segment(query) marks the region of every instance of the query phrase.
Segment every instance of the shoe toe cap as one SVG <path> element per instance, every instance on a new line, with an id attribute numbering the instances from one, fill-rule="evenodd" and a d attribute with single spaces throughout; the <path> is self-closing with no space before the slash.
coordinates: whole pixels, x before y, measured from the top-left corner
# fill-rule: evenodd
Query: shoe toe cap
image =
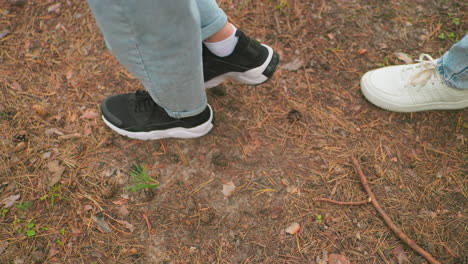
<path id="1" fill-rule="evenodd" d="M 403 80 L 400 69 L 395 67 L 387 67 L 367 72 L 361 79 L 361 90 L 366 99 L 375 105 L 388 110 L 397 111 L 401 111 L 401 106 L 406 104 L 408 99 L 412 99 L 407 95 L 406 86 Z"/>
<path id="2" fill-rule="evenodd" d="M 368 89 L 378 93 L 384 94 L 388 96 L 401 96 L 403 91 L 399 88 L 403 85 L 399 81 L 397 75 L 390 71 L 373 70 L 367 73 L 363 76 L 362 81 L 363 85 Z"/>
<path id="3" fill-rule="evenodd" d="M 126 114 L 124 105 L 121 99 L 122 99 L 120 95 L 114 95 L 116 96 L 111 96 L 107 98 L 101 102 L 101 111 L 103 118 L 104 118 L 108 121 L 114 125 L 118 127 L 122 127 L 123 126 L 123 122 L 121 118 L 118 117 Z"/>

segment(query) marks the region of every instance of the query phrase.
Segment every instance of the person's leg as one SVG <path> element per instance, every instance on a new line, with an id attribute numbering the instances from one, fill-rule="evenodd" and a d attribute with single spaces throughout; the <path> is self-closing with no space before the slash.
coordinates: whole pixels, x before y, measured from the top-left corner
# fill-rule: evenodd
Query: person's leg
<path id="1" fill-rule="evenodd" d="M 119 62 L 141 81 L 155 102 L 166 110 L 171 117 L 180 118 L 196 115 L 205 109 L 207 100 L 203 85 L 202 61 L 201 57 L 202 45 L 202 36 L 200 28 L 200 19 L 197 5 L 191 0 L 166 1 L 162 0 L 140 0 L 136 1 L 114 0 L 88 0 L 90 7 L 110 49 Z"/>
<path id="2" fill-rule="evenodd" d="M 227 39 L 233 35 L 235 33 L 236 29 L 233 25 L 228 22 L 220 29 L 220 30 L 215 33 L 204 40 L 206 44 L 207 43 L 214 43 L 221 42 Z"/>
<path id="3" fill-rule="evenodd" d="M 134 94 L 121 94 L 106 98 L 101 104 L 101 112 L 105 123 L 114 130 L 120 134 L 139 139 L 157 139 L 169 137 L 185 138 L 198 137 L 208 133 L 212 127 L 213 114 L 211 109 L 208 105 L 203 83 L 202 60 L 202 39 L 198 6 L 191 0 L 166 1 L 162 0 L 140 0 L 136 1 L 114 0 L 87 0 L 103 33 L 107 45 L 119 62 L 141 81 L 148 92 L 139 91 Z"/>
<path id="4" fill-rule="evenodd" d="M 463 39 L 451 47 L 449 51 L 444 54 L 438 61 L 438 69 L 440 74 L 444 79 L 448 85 L 454 88 L 461 89 L 468 89 L 468 33 Z"/>
<path id="5" fill-rule="evenodd" d="M 202 34 L 201 38 L 204 40 L 215 35 L 224 35 L 224 37 L 220 36 L 218 37 L 217 41 L 221 41 L 229 36 L 229 31 L 226 35 L 224 30 L 223 30 L 228 20 L 226 15 L 222 9 L 217 4 L 216 0 L 196 0 L 196 2 L 200 16 L 200 25 Z"/>
<path id="6" fill-rule="evenodd" d="M 219 8 L 215 0 L 197 0 L 197 6 L 198 4 L 201 19 L 202 37 L 206 46 L 218 56 L 224 57 L 230 55 L 233 51 L 238 42 L 238 38 L 235 34 L 236 28 L 232 24 L 227 21 L 227 17 L 222 9 Z"/>
<path id="7" fill-rule="evenodd" d="M 272 48 L 248 37 L 229 23 L 225 14 L 217 5 L 215 0 L 196 0 L 199 10 L 201 22 L 203 45 L 203 68 L 205 84 L 206 89 L 216 86 L 227 79 L 232 79 L 241 83 L 254 85 L 262 83 L 271 78 L 279 62 L 279 56 Z"/>
<path id="8" fill-rule="evenodd" d="M 468 38 L 466 35 L 465 38 L 453 47 L 439 59 L 435 60 L 426 54 L 421 55 L 419 63 L 415 64 L 394 66 L 386 67 L 368 72 L 361 77 L 361 89 L 364 96 L 372 103 L 384 109 L 397 112 L 409 112 L 431 110 L 447 110 L 460 109 L 468 107 Z"/>

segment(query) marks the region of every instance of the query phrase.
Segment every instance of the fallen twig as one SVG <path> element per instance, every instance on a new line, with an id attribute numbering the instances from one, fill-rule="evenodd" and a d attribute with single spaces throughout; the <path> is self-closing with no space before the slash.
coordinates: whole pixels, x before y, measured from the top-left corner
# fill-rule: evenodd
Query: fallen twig
<path id="1" fill-rule="evenodd" d="M 367 200 L 362 201 L 354 202 L 338 201 L 326 198 L 317 198 L 316 201 L 320 201 L 327 202 L 339 205 L 360 205 L 367 204 L 371 202 L 371 198 L 370 198 Z"/>
<path id="2" fill-rule="evenodd" d="M 426 259 L 430 264 L 441 264 L 437 260 L 432 257 L 429 253 L 420 247 L 413 241 L 402 232 L 392 221 L 382 208 L 369 186 L 367 179 L 362 170 L 359 162 L 356 158 L 352 157 L 352 162 L 360 178 L 361 182 L 369 196 L 370 201 L 376 210 L 380 215 L 389 227 L 400 239 Z"/>
<path id="3" fill-rule="evenodd" d="M 147 214 L 142 212 L 142 215 L 145 220 L 145 222 L 146 222 L 149 234 L 151 237 L 152 232 L 152 228 L 148 218 Z"/>

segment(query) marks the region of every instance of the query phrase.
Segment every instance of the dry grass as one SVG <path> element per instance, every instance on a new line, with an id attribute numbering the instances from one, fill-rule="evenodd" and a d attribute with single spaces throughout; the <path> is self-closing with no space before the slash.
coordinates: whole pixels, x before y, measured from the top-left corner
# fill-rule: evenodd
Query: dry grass
<path id="1" fill-rule="evenodd" d="M 294 72 L 280 67 L 273 80 L 256 88 L 228 83 L 207 93 L 218 119 L 215 130 L 201 139 L 139 142 L 113 134 L 98 118 L 82 118 L 83 114 L 98 112 L 98 103 L 108 95 L 141 89 L 141 85 L 120 66 L 107 50 L 84 0 L 68 0 L 52 13 L 47 10 L 55 1 L 28 1 L 24 6 L 14 6 L 6 1 L 0 2 L 0 31 L 10 32 L 0 40 L 0 200 L 21 194 L 15 205 L 2 211 L 0 219 L 0 263 L 315 263 L 329 253 L 342 254 L 353 263 L 399 263 L 392 251 L 401 243 L 382 222 L 371 206 L 340 206 L 315 201 L 319 196 L 341 201 L 361 201 L 367 198 L 349 160 L 352 155 L 360 158 L 373 190 L 391 218 L 405 233 L 443 263 L 466 263 L 468 254 L 467 233 L 467 110 L 402 114 L 386 112 L 370 105 L 359 92 L 359 78 L 367 70 L 383 65 L 402 63 L 392 53 L 400 51 L 413 55 L 426 52 L 438 57 L 454 43 L 449 38 L 439 39 L 440 33 L 463 36 L 466 23 L 462 1 L 321 1 L 218 1 L 236 24 L 249 34 L 271 45 L 281 53 L 283 64 L 300 59 L 304 66 Z M 126 189 L 131 183 L 129 172 L 135 163 L 142 164 L 161 184 L 161 191 L 129 193 Z M 223 183 L 231 179 L 238 188 L 228 198 L 221 193 Z M 295 237 L 284 232 L 284 228 L 297 221 L 302 228 Z M 422 259 L 404 246 L 409 263 L 423 263 Z M 33 223 L 36 234 L 27 236 L 28 223 Z M 105 221 L 110 231 L 96 224 L 96 217 Z M 460 25 L 454 24 L 453 17 L 461 18 Z"/>

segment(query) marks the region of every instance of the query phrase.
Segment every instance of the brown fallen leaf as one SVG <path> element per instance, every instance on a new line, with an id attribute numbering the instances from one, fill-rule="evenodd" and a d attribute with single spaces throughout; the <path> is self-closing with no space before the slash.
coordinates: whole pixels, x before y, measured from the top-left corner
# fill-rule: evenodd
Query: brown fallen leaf
<path id="1" fill-rule="evenodd" d="M 339 254 L 329 254 L 328 257 L 328 264 L 350 264 L 349 260 L 344 256 Z"/>
<path id="2" fill-rule="evenodd" d="M 400 60 L 404 61 L 407 64 L 411 64 L 413 63 L 413 59 L 407 54 L 402 52 L 394 52 L 393 54 Z"/>
<path id="3" fill-rule="evenodd" d="M 59 252 L 59 251 L 56 247 L 52 247 L 49 249 L 48 258 L 50 258 L 58 254 Z"/>
<path id="4" fill-rule="evenodd" d="M 74 71 L 70 69 L 71 70 L 67 71 L 66 75 L 66 79 L 69 80 L 73 77 L 74 73 Z"/>
<path id="5" fill-rule="evenodd" d="M 23 90 L 22 86 L 17 82 L 14 82 L 12 85 L 14 89 L 21 92 L 22 90 L 23 92 Z"/>
<path id="6" fill-rule="evenodd" d="M 61 7 L 61 3 L 57 3 L 55 4 L 54 4 L 48 7 L 47 12 L 48 10 L 48 14 L 49 13 L 56 11 L 58 12 L 59 10 L 60 5 Z"/>
<path id="7" fill-rule="evenodd" d="M 96 112 L 96 111 L 89 109 L 87 109 L 84 114 L 80 116 L 80 119 L 95 119 L 99 117 L 100 117 L 99 113 Z"/>
<path id="8" fill-rule="evenodd" d="M 111 232 L 111 229 L 109 225 L 105 220 L 104 215 L 100 213 L 93 215 L 93 221 L 103 232 L 107 233 Z"/>
<path id="9" fill-rule="evenodd" d="M 94 252 L 91 252 L 91 256 L 95 258 L 101 258 L 105 256 L 100 252 L 96 251 L 92 251 Z"/>
<path id="10" fill-rule="evenodd" d="M 136 248 L 132 248 L 128 249 L 127 248 L 123 248 L 121 251 L 122 254 L 129 255 L 133 255 L 138 253 L 138 250 Z"/>
<path id="11" fill-rule="evenodd" d="M 66 140 L 80 138 L 81 136 L 81 134 L 79 133 L 71 133 L 73 134 L 62 135 L 58 137 L 61 140 Z"/>
<path id="12" fill-rule="evenodd" d="M 300 69 L 303 66 L 304 62 L 303 60 L 297 58 L 290 62 L 283 65 L 283 68 L 290 71 L 296 71 Z"/>
<path id="13" fill-rule="evenodd" d="M 287 186 L 286 189 L 287 192 L 291 194 L 297 193 L 298 192 L 298 188 L 294 186 Z"/>
<path id="14" fill-rule="evenodd" d="M 118 212 L 119 216 L 123 218 L 126 218 L 129 214 L 130 213 L 126 206 L 124 205 L 123 205 L 119 207 Z"/>
<path id="15" fill-rule="evenodd" d="M 49 128 L 51 129 L 47 129 L 45 132 L 45 135 L 49 137 L 55 134 L 56 135 L 62 136 L 65 134 L 58 129 L 56 128 Z"/>
<path id="16" fill-rule="evenodd" d="M 36 250 L 30 254 L 31 258 L 32 259 L 34 263 L 43 263 L 46 257 L 45 253 L 41 250 Z"/>
<path id="17" fill-rule="evenodd" d="M 82 230 L 76 226 L 72 224 L 69 224 L 70 227 L 73 235 L 77 237 L 81 235 L 83 232 L 83 230 Z"/>
<path id="18" fill-rule="evenodd" d="M 47 164 L 48 169 L 50 173 L 50 174 L 45 177 L 45 182 L 48 186 L 52 186 L 59 182 L 64 171 L 65 171 L 65 167 L 64 167 L 60 165 L 58 160 L 53 160 Z"/>
<path id="19" fill-rule="evenodd" d="M 37 104 L 32 105 L 31 107 L 40 117 L 44 118 L 47 114 L 48 113 L 46 109 L 46 108 L 41 105 Z"/>
<path id="20" fill-rule="evenodd" d="M 75 122 L 77 118 L 77 115 L 74 111 L 73 113 L 69 113 L 67 118 L 69 118 L 67 119 L 71 122 Z"/>
<path id="21" fill-rule="evenodd" d="M 223 195 L 227 197 L 228 196 L 234 191 L 236 187 L 232 181 L 228 181 L 224 183 L 223 184 L 223 189 L 222 191 Z"/>
<path id="22" fill-rule="evenodd" d="M 300 226 L 299 223 L 295 222 L 291 224 L 284 230 L 288 233 L 292 235 L 294 235 L 300 230 Z"/>
<path id="23" fill-rule="evenodd" d="M 396 257 L 399 264 L 408 263 L 409 263 L 408 257 L 407 256 L 402 245 L 400 244 L 394 248 L 390 253 Z"/>
<path id="24" fill-rule="evenodd" d="M 112 201 L 113 204 L 118 205 L 124 205 L 128 203 L 128 199 L 123 198 L 118 200 Z"/>
<path id="25" fill-rule="evenodd" d="M 15 194 L 17 195 L 12 195 L 3 200 L 2 202 L 5 206 L 6 210 L 7 209 L 11 207 L 15 204 L 17 200 L 19 200 L 21 196 L 20 194 Z"/>
<path id="26" fill-rule="evenodd" d="M 134 225 L 133 225 L 126 221 L 122 221 L 125 225 L 126 228 L 131 232 L 133 232 L 135 229 Z"/>
<path id="27" fill-rule="evenodd" d="M 360 49 L 357 53 L 358 55 L 362 55 L 368 52 L 368 50 L 366 49 Z"/>
<path id="28" fill-rule="evenodd" d="M 357 239 L 360 240 L 362 239 L 361 233 L 358 231 L 355 236 L 356 236 Z"/>

